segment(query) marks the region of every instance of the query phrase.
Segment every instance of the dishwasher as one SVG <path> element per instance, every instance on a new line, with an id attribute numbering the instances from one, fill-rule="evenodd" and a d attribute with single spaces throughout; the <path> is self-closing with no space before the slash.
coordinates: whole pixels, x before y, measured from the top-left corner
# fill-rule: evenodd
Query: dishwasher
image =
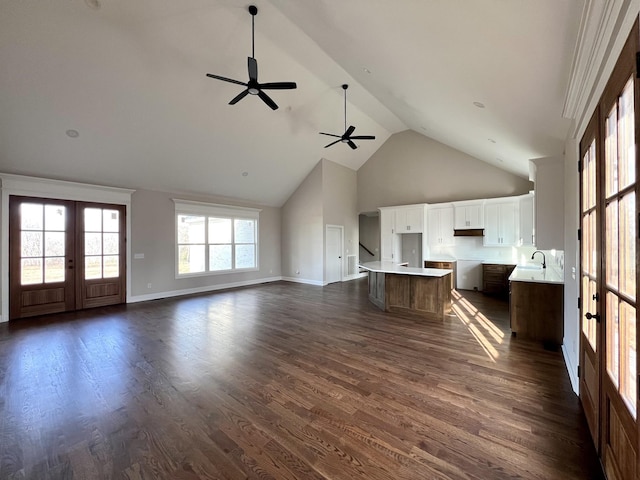
<path id="1" fill-rule="evenodd" d="M 482 264 L 480 260 L 463 260 L 457 259 L 457 289 L 468 290 L 481 290 L 482 280 Z"/>

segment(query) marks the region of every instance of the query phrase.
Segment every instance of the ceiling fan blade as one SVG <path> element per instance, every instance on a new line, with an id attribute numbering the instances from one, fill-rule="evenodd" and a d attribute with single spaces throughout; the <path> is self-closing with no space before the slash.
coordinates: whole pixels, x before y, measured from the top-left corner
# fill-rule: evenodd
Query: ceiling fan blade
<path id="1" fill-rule="evenodd" d="M 337 140 L 325 146 L 324 148 L 327 148 L 337 143 L 341 142 L 341 139 Z"/>
<path id="2" fill-rule="evenodd" d="M 259 88 L 262 89 L 276 89 L 280 90 L 287 89 L 296 89 L 297 87 L 296 83 L 294 82 L 271 82 L 273 83 L 269 83 L 259 84 Z"/>
<path id="3" fill-rule="evenodd" d="M 355 128 L 355 126 L 350 126 L 346 131 L 344 135 L 342 136 L 347 137 L 348 137 L 354 132 Z"/>
<path id="4" fill-rule="evenodd" d="M 248 57 L 248 69 L 249 77 L 250 81 L 254 81 L 257 82 L 258 74 L 258 68 L 256 59 L 252 57 Z"/>
<path id="5" fill-rule="evenodd" d="M 230 105 L 234 105 L 235 104 L 242 99 L 249 93 L 248 89 L 243 91 L 235 97 L 229 102 Z"/>
<path id="6" fill-rule="evenodd" d="M 258 96 L 273 110 L 274 110 L 278 109 L 278 105 L 265 93 L 261 90 L 258 92 Z"/>
<path id="7" fill-rule="evenodd" d="M 350 140 L 348 140 L 347 144 L 353 149 L 357 149 L 357 145 Z"/>
<path id="8" fill-rule="evenodd" d="M 339 135 L 337 135 L 323 132 L 319 132 L 319 134 L 335 137 L 339 138 L 343 138 Z"/>
<path id="9" fill-rule="evenodd" d="M 369 140 L 375 139 L 375 136 L 367 135 L 364 135 L 360 136 L 353 136 L 349 137 L 350 139 Z"/>
<path id="10" fill-rule="evenodd" d="M 206 76 L 212 78 L 220 80 L 227 82 L 245 86 L 247 86 L 247 83 L 246 83 L 236 80 L 220 76 L 208 73 Z"/>

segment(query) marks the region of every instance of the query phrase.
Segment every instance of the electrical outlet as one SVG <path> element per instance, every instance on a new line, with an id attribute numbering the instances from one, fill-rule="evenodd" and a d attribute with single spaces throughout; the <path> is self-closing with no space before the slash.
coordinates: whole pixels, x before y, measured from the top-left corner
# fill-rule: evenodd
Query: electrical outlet
<path id="1" fill-rule="evenodd" d="M 152 287 L 152 283 L 148 283 L 147 285 L 147 289 L 151 289 Z"/>

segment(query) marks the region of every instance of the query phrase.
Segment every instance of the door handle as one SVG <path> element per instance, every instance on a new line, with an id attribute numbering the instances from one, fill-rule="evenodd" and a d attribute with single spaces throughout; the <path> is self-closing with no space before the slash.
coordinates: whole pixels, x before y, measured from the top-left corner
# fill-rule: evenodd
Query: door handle
<path id="1" fill-rule="evenodd" d="M 600 314 L 596 313 L 597 314 L 592 314 L 589 312 L 588 311 L 585 315 L 585 316 L 588 320 L 595 319 L 598 324 L 600 321 Z"/>

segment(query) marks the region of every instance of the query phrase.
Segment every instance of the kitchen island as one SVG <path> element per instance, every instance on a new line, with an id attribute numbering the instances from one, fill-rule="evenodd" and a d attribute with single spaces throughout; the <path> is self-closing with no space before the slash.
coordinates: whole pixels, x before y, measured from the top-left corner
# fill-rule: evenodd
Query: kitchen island
<path id="1" fill-rule="evenodd" d="M 400 264 L 378 261 L 361 264 L 360 267 L 368 271 L 369 300 L 380 309 L 389 312 L 413 313 L 428 318 L 442 320 L 451 310 L 451 282 L 452 270 L 447 269 L 410 267 Z"/>

